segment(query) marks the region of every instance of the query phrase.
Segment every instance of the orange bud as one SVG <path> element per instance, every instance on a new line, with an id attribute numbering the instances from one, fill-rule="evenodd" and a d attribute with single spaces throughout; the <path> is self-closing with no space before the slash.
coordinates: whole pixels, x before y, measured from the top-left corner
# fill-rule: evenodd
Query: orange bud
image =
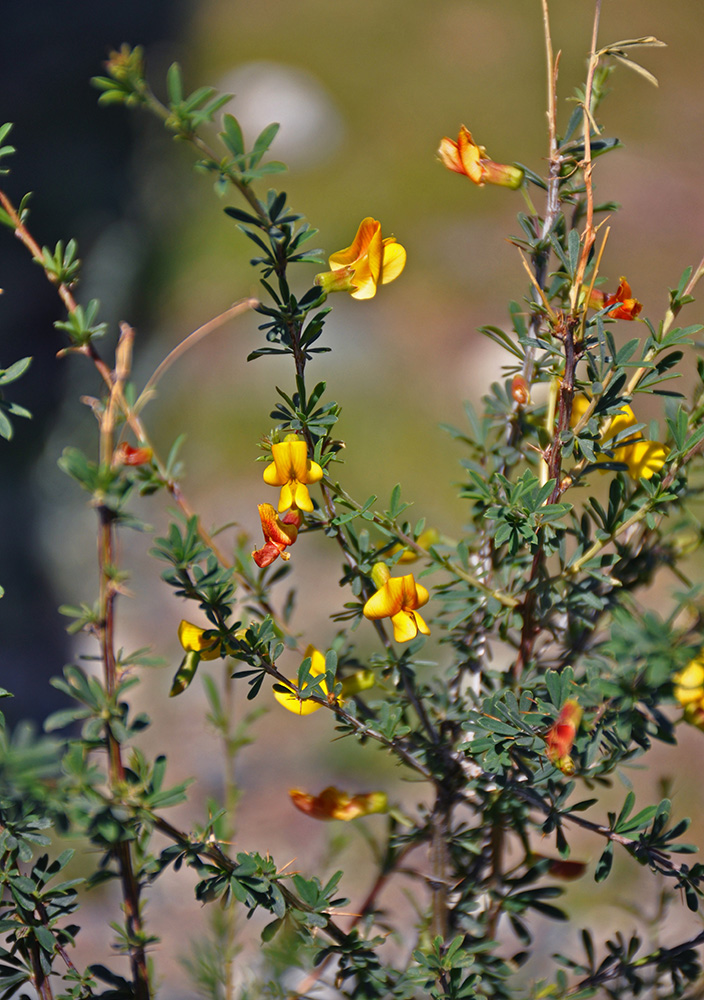
<path id="1" fill-rule="evenodd" d="M 520 374 L 516 374 L 513 378 L 511 386 L 511 394 L 514 401 L 521 406 L 531 403 L 530 389 L 529 385 L 524 376 Z"/>

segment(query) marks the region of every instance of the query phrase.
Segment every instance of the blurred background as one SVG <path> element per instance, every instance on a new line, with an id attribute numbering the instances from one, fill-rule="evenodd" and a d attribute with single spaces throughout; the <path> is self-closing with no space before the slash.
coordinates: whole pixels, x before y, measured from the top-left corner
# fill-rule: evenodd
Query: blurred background
<path id="1" fill-rule="evenodd" d="M 15 201 L 32 189 L 30 228 L 41 244 L 77 238 L 84 268 L 78 299 L 99 298 L 110 328 L 103 351 L 110 358 L 119 319 L 136 327 L 135 380 L 141 386 L 165 354 L 191 331 L 244 295 L 259 294 L 249 244 L 222 210 L 235 196 L 216 197 L 210 177 L 193 172 L 193 153 L 141 112 L 99 107 L 89 79 L 121 42 L 145 45 L 149 79 L 161 97 L 168 64 L 180 61 L 189 90 L 208 84 L 235 95 L 230 107 L 250 140 L 271 120 L 282 124 L 271 154 L 291 167 L 274 181 L 316 228 L 326 255 L 349 244 L 362 217 L 372 215 L 408 249 L 404 276 L 368 303 L 337 296 L 321 342 L 334 349 L 311 362 L 311 377 L 328 381 L 329 396 L 344 405 L 338 433 L 346 442 L 344 482 L 362 500 L 374 492 L 384 501 L 399 480 L 415 516 L 457 537 L 466 512 L 455 496 L 462 452 L 438 424 L 464 425 L 463 399 L 479 400 L 507 359 L 475 327 L 506 322 L 506 303 L 528 293 L 518 252 L 507 242 L 525 205 L 517 192 L 478 187 L 440 167 L 434 150 L 464 122 L 497 162 L 519 161 L 542 173 L 546 151 L 544 54 L 539 0 L 357 0 L 356 4 L 279 0 L 125 0 L 119 5 L 51 0 L 5 0 L 0 49 L 0 121 L 14 121 L 12 173 L 3 183 Z M 0 604 L 0 684 L 16 693 L 8 717 L 43 719 L 57 698 L 47 679 L 91 647 L 67 638 L 57 605 L 93 602 L 97 587 L 94 517 L 77 488 L 55 466 L 67 443 L 96 453 L 96 424 L 78 396 L 99 392 L 97 376 L 82 358 L 55 359 L 63 340 L 51 324 L 63 315 L 52 288 L 8 230 L 0 233 L 0 368 L 30 353 L 33 367 L 9 394 L 34 412 L 33 422 L 17 422 L 14 443 L 0 442 L 0 579 L 7 592 Z M 606 0 L 599 42 L 655 34 L 667 48 L 641 51 L 640 60 L 660 79 L 658 89 L 625 68 L 617 70 L 600 118 L 625 147 L 597 165 L 598 198 L 620 202 L 601 270 L 615 285 L 623 273 L 656 324 L 683 269 L 704 255 L 704 60 L 704 9 L 698 0 Z M 256 504 L 273 498 L 262 482 L 256 441 L 272 426 L 273 383 L 292 391 L 292 371 L 279 360 L 244 360 L 262 340 L 250 315 L 214 333 L 170 370 L 144 417 L 162 456 L 184 430 L 185 493 L 208 525 L 236 524 L 220 538 L 226 547 L 241 530 L 261 544 Z M 402 785 L 381 752 L 332 742 L 328 713 L 287 719 L 266 694 L 258 700 L 272 709 L 256 723 L 257 747 L 243 751 L 238 769 L 244 794 L 237 813 L 238 849 L 269 849 L 282 865 L 294 854 L 301 871 L 326 849 L 329 869 L 369 855 L 363 839 L 296 815 L 286 799 L 290 786 L 316 791 L 333 782 L 356 791 L 382 787 L 413 803 L 419 789 Z M 170 778 L 199 775 L 194 807 L 178 817 L 186 828 L 223 780 L 218 741 L 203 720 L 204 700 L 199 683 L 174 702 L 163 700 L 180 656 L 175 629 L 186 610 L 159 581 L 161 566 L 149 557 L 150 537 L 124 534 L 121 556 L 134 598 L 119 605 L 120 642 L 130 649 L 151 644 L 168 666 L 149 675 L 140 691 L 157 706 L 144 749 L 155 753 L 169 739 Z M 343 602 L 337 556 L 316 536 L 293 554 L 300 597 L 293 624 L 323 650 L 336 634 L 328 613 Z M 561 127 L 573 108 L 567 101 L 584 76 L 594 5 L 583 0 L 552 0 L 553 41 L 560 55 Z M 155 904 L 167 917 L 162 956 L 176 951 L 184 913 L 199 914 L 184 881 L 155 886 Z M 660 775 L 675 774 L 675 810 L 701 805 L 699 783 L 670 749 L 660 749 Z M 633 869 L 625 863 L 598 896 L 605 926 L 634 923 L 617 908 Z M 158 536 L 169 522 L 162 497 L 135 505 Z M 593 884 L 571 888 L 570 903 L 584 920 L 594 918 Z M 172 997 L 179 997 L 178 972 L 157 953 Z M 682 733 L 686 753 L 701 752 L 701 733 Z M 104 939 L 103 927 L 81 933 L 85 950 Z M 300 291 L 321 267 L 299 266 Z M 345 892 L 358 901 L 367 890 L 362 878 Z M 551 927 L 549 951 L 568 946 Z M 657 795 L 655 768 L 642 794 Z M 695 304 L 686 322 L 703 319 Z M 585 842 L 585 860 L 600 847 Z"/>

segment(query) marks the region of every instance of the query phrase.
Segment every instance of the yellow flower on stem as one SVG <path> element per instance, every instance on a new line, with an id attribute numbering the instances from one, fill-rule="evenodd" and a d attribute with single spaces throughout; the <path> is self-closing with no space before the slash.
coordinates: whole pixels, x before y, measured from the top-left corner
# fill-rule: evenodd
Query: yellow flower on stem
<path id="1" fill-rule="evenodd" d="M 704 657 L 700 655 L 694 659 L 681 671 L 674 675 L 674 696 L 683 708 L 683 718 L 689 723 L 704 731 Z"/>
<path id="2" fill-rule="evenodd" d="M 410 547 L 398 543 L 389 550 L 389 555 L 392 556 L 399 552 L 403 553 L 397 561 L 400 564 L 406 564 L 414 562 L 420 558 L 420 554 Z M 417 539 L 418 545 L 425 549 L 437 543 L 440 539 L 438 531 L 434 528 L 428 528 L 421 532 Z"/>
<path id="3" fill-rule="evenodd" d="M 288 690 L 280 690 L 274 689 L 274 697 L 286 709 L 298 715 L 309 715 L 321 708 L 321 704 L 309 698 L 301 699 L 293 686 L 294 682 L 290 682 L 292 687 Z M 325 656 L 313 646 L 309 645 L 305 651 L 304 659 L 311 658 L 310 676 L 315 678 L 325 674 Z M 328 687 L 323 679 L 319 685 L 326 696 L 328 693 Z M 280 684 L 279 688 L 285 686 Z"/>
<path id="4" fill-rule="evenodd" d="M 308 458 L 306 442 L 294 434 L 288 434 L 283 441 L 272 445 L 272 454 L 273 462 L 266 467 L 263 474 L 264 481 L 269 485 L 281 487 L 278 508 L 279 512 L 295 507 L 310 512 L 314 509 L 307 486 L 322 480 L 323 470 L 318 464 Z"/>
<path id="5" fill-rule="evenodd" d="M 482 186 L 486 183 L 517 189 L 522 185 L 524 173 L 522 169 L 515 166 L 495 163 L 487 157 L 485 148 L 475 143 L 469 130 L 462 124 L 456 142 L 447 137 L 442 138 L 438 152 L 438 156 L 445 167 L 450 170 L 465 175 L 475 184 Z"/>
<path id="6" fill-rule="evenodd" d="M 181 693 L 191 684 L 201 660 L 212 660 L 221 656 L 221 644 L 217 639 L 207 638 L 204 630 L 189 622 L 181 620 L 178 630 L 178 637 L 186 654 L 181 663 L 174 677 L 169 694 L 172 697 Z"/>
<path id="7" fill-rule="evenodd" d="M 404 642 L 414 639 L 420 633 L 429 636 L 430 630 L 417 610 L 428 602 L 429 594 L 426 588 L 416 583 L 412 574 L 391 578 L 388 568 L 384 563 L 376 563 L 371 575 L 378 588 L 377 592 L 366 601 L 363 610 L 364 616 L 372 620 L 390 617 L 393 627 L 395 641 Z"/>
<path id="8" fill-rule="evenodd" d="M 547 746 L 547 756 L 557 768 L 567 775 L 573 774 L 575 769 L 573 760 L 570 755 L 581 719 L 582 710 L 577 701 L 573 699 L 568 699 L 560 710 L 557 720 L 550 728 L 544 738 Z"/>
<path id="9" fill-rule="evenodd" d="M 261 549 L 253 551 L 252 556 L 256 564 L 261 568 L 268 566 L 280 556 L 284 560 L 290 560 L 290 554 L 285 551 L 286 547 L 292 545 L 296 540 L 302 520 L 300 513 L 295 509 L 290 510 L 280 518 L 272 504 L 259 504 L 258 508 L 264 536 L 265 544 Z"/>
<path id="10" fill-rule="evenodd" d="M 639 432 L 635 434 L 633 440 L 623 445 L 619 445 L 612 449 L 612 457 L 602 455 L 597 458 L 597 464 L 612 461 L 625 464 L 630 475 L 635 479 L 649 479 L 661 470 L 667 458 L 668 451 L 660 442 L 643 439 Z M 611 418 L 599 442 L 603 445 L 620 435 L 627 441 L 624 431 L 639 424 L 630 406 L 626 404 Z M 572 425 L 575 425 L 588 408 L 589 400 L 581 394 L 574 397 L 572 412 Z"/>
<path id="11" fill-rule="evenodd" d="M 312 818 L 326 821 L 336 819 L 347 821 L 374 813 L 383 813 L 388 811 L 388 802 L 387 795 L 381 791 L 352 795 L 331 786 L 326 788 L 317 796 L 295 789 L 289 791 L 294 806 Z"/>
<path id="12" fill-rule="evenodd" d="M 326 292 L 347 291 L 356 299 L 368 299 L 374 297 L 378 285 L 389 283 L 397 278 L 403 271 L 406 261 L 406 250 L 392 237 L 382 238 L 380 222 L 368 216 L 361 222 L 353 242 L 350 246 L 331 255 L 329 259 L 330 271 L 317 274 L 313 282 Z"/>

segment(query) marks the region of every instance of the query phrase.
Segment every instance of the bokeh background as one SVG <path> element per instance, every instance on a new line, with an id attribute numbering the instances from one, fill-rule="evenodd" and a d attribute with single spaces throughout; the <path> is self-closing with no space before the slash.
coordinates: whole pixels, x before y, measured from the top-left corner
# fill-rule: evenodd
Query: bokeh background
<path id="1" fill-rule="evenodd" d="M 369 303 L 338 296 L 322 342 L 333 348 L 309 368 L 344 407 L 338 433 L 346 441 L 344 480 L 360 499 L 374 493 L 383 500 L 399 480 L 414 512 L 450 536 L 459 534 L 466 512 L 455 496 L 461 450 L 438 425 L 464 424 L 463 399 L 478 400 L 507 360 L 475 328 L 506 321 L 506 302 L 528 292 L 518 252 L 507 242 L 523 204 L 519 193 L 477 187 L 440 167 L 434 150 L 464 122 L 498 162 L 520 161 L 541 172 L 546 152 L 544 55 L 539 0 L 357 0 L 356 4 L 279 0 L 124 0 L 119 6 L 76 0 L 68 7 L 57 0 L 5 0 L 0 47 L 0 119 L 15 121 L 13 173 L 4 186 L 14 198 L 35 190 L 30 227 L 41 243 L 77 237 L 85 267 L 79 298 L 99 298 L 111 329 L 104 348 L 109 355 L 119 319 L 136 327 L 135 380 L 142 385 L 165 354 L 191 331 L 244 295 L 258 294 L 248 243 L 222 211 L 235 197 L 217 198 L 208 177 L 193 171 L 193 154 L 140 112 L 98 107 L 88 80 L 120 43 L 145 44 L 149 77 L 160 95 L 167 66 L 178 59 L 190 88 L 208 84 L 236 95 L 231 105 L 250 139 L 271 120 L 282 123 L 272 154 L 291 167 L 276 183 L 320 231 L 315 243 L 329 253 L 350 243 L 361 217 L 372 215 L 409 250 L 406 273 Z M 47 679 L 90 647 L 67 638 L 57 605 L 95 599 L 94 519 L 78 489 L 55 466 L 64 445 L 97 448 L 94 420 L 77 397 L 100 390 L 95 373 L 79 358 L 57 361 L 59 302 L 8 230 L 0 235 L 0 367 L 33 354 L 31 373 L 11 390 L 35 415 L 10 445 L 0 442 L 0 579 L 8 592 L 0 604 L 0 684 L 17 692 L 7 716 L 41 720 L 58 697 Z M 669 48 L 644 50 L 641 59 L 660 81 L 658 90 L 625 68 L 617 71 L 601 120 L 625 147 L 598 165 L 598 196 L 620 202 L 601 270 L 615 281 L 625 273 L 655 323 L 683 269 L 704 255 L 704 60 L 704 8 L 699 0 L 604 0 L 600 41 L 657 35 Z M 208 525 L 232 524 L 223 545 L 245 530 L 260 544 L 256 503 L 266 501 L 256 441 L 270 429 L 275 382 L 290 391 L 293 373 L 279 360 L 244 361 L 261 340 L 251 316 L 216 332 L 170 370 L 144 417 L 162 454 L 184 430 L 185 491 Z M 256 722 L 257 743 L 237 760 L 243 794 L 236 817 L 238 848 L 267 850 L 305 871 L 322 849 L 329 872 L 346 863 L 364 873 L 368 849 L 360 835 L 314 824 L 288 806 L 288 787 L 387 787 L 402 801 L 415 801 L 417 787 L 405 785 L 380 752 L 332 741 L 328 713 L 289 719 L 263 694 L 269 712 Z M 164 701 L 179 655 L 175 629 L 185 610 L 159 581 L 160 566 L 148 557 L 149 537 L 124 535 L 122 555 L 134 597 L 120 606 L 120 641 L 129 649 L 151 644 L 168 666 L 149 675 L 141 689 L 155 717 L 143 747 L 154 753 L 168 741 L 171 779 L 199 775 L 193 808 L 178 815 L 185 827 L 223 783 L 221 750 L 203 718 L 204 700 L 199 684 L 173 703 Z M 336 554 L 316 537 L 293 557 L 300 594 L 293 624 L 323 649 L 336 632 L 327 615 L 342 601 Z M 552 0 L 552 29 L 560 60 L 561 123 L 570 115 L 568 99 L 584 76 L 593 5 L 585 0 Z M 176 961 L 184 925 L 202 922 L 187 882 L 156 884 L 153 911 L 166 926 L 156 957 L 170 997 L 191 996 Z M 640 926 L 656 911 L 649 895 L 638 914 L 625 913 L 619 902 L 638 870 L 626 862 L 596 896 L 589 877 L 569 890 L 568 904 L 577 922 L 598 919 L 605 928 Z M 700 783 L 686 764 L 701 751 L 701 733 L 683 733 L 685 758 L 663 749 L 651 774 L 635 779 L 651 798 L 662 775 L 672 775 L 675 809 L 701 817 Z M 167 527 L 165 504 L 159 498 L 136 506 L 158 535 Z M 84 950 L 106 948 L 103 927 L 82 932 Z M 344 887 L 355 905 L 368 886 L 363 874 Z M 571 942 L 551 929 L 548 953 Z M 308 287 L 317 267 L 300 267 L 300 289 Z M 600 845 L 584 843 L 584 859 L 596 858 Z M 687 321 L 703 319 L 696 305 Z"/>

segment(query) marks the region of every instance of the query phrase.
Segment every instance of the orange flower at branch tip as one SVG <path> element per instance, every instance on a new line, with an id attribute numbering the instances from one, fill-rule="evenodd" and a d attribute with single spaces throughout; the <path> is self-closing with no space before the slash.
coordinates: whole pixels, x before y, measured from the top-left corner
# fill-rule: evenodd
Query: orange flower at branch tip
<path id="1" fill-rule="evenodd" d="M 253 552 L 252 557 L 257 565 L 261 568 L 268 566 L 280 556 L 284 560 L 289 560 L 291 555 L 284 550 L 296 541 L 297 536 L 302 520 L 300 513 L 294 508 L 290 510 L 280 518 L 272 504 L 260 504 L 258 507 L 265 543 L 262 548 Z"/>
<path id="2" fill-rule="evenodd" d="M 612 461 L 625 464 L 630 475 L 635 479 L 650 479 L 661 470 L 667 458 L 668 451 L 660 442 L 643 439 L 639 432 L 633 441 L 613 448 L 612 458 L 605 454 L 597 459 L 597 464 Z M 609 419 L 601 438 L 601 443 L 606 444 L 618 435 L 622 435 L 624 440 L 628 440 L 625 433 L 629 428 L 636 426 L 638 422 L 633 411 L 629 405 L 625 404 L 620 411 Z M 578 394 L 573 401 L 572 416 L 571 420 L 573 427 L 586 411 L 589 404 L 588 399 L 582 394 Z"/>
<path id="3" fill-rule="evenodd" d="M 263 473 L 264 480 L 268 485 L 281 487 L 278 508 L 279 512 L 295 507 L 311 513 L 314 509 L 307 486 L 320 481 L 324 475 L 320 465 L 308 458 L 306 442 L 295 434 L 287 434 L 283 441 L 272 445 L 272 454 L 273 462 L 266 467 Z"/>
<path id="4" fill-rule="evenodd" d="M 388 567 L 383 563 L 376 563 L 372 571 L 372 577 L 378 588 L 377 592 L 367 600 L 363 608 L 364 616 L 372 620 L 390 617 L 393 627 L 395 641 L 404 642 L 414 639 L 420 633 L 429 636 L 430 630 L 417 610 L 428 602 L 429 594 L 426 588 L 416 583 L 412 574 L 391 578 Z"/>
<path id="5" fill-rule="evenodd" d="M 582 710 L 577 701 L 573 699 L 568 699 L 561 708 L 557 719 L 550 728 L 544 738 L 547 746 L 547 755 L 553 764 L 566 775 L 574 774 L 574 764 L 570 755 L 581 719 Z"/>
<path id="6" fill-rule="evenodd" d="M 136 466 L 146 464 L 152 460 L 153 451 L 149 446 L 135 447 L 125 442 L 121 442 L 114 451 L 113 462 L 115 465 Z"/>
<path id="7" fill-rule="evenodd" d="M 274 689 L 274 697 L 283 707 L 295 714 L 308 716 L 323 706 L 310 698 L 300 699 L 292 685 L 296 682 L 292 682 L 291 691 L 278 690 Z M 317 677 L 325 674 L 325 656 L 313 646 L 309 645 L 305 650 L 304 659 L 311 657 L 310 677 Z M 320 686 L 323 692 L 327 695 L 328 689 L 324 679 Z"/>
<path id="8" fill-rule="evenodd" d="M 368 216 L 361 222 L 353 242 L 350 246 L 331 255 L 329 259 L 330 271 L 315 275 L 314 283 L 326 292 L 343 291 L 349 292 L 354 299 L 368 299 L 374 297 L 378 285 L 390 283 L 402 273 L 406 262 L 406 250 L 392 237 L 382 238 L 380 222 Z"/>
<path id="9" fill-rule="evenodd" d="M 445 167 L 450 170 L 467 176 L 473 183 L 482 186 L 486 183 L 517 189 L 522 185 L 524 173 L 522 169 L 512 165 L 498 164 L 488 158 L 484 147 L 476 144 L 467 128 L 462 124 L 459 132 L 457 142 L 445 136 L 441 141 L 438 151 L 438 156 Z"/>
<path id="10" fill-rule="evenodd" d="M 387 795 L 381 791 L 352 795 L 331 786 L 326 788 L 317 796 L 295 789 L 290 790 L 289 794 L 295 807 L 312 818 L 326 821 L 336 819 L 347 821 L 374 813 L 383 813 L 388 811 L 388 802 Z"/>
<path id="11" fill-rule="evenodd" d="M 608 294 L 597 289 L 593 289 L 589 299 L 588 305 L 592 308 L 600 310 L 609 307 L 618 305 L 617 308 L 611 308 L 608 315 L 612 318 L 626 320 L 636 320 L 642 309 L 642 304 L 632 296 L 631 288 L 625 277 L 621 276 L 619 285 L 616 292 Z"/>
<path id="12" fill-rule="evenodd" d="M 683 718 L 689 723 L 704 731 L 704 656 L 700 655 L 694 659 L 681 671 L 674 675 L 674 696 L 683 708 Z"/>

